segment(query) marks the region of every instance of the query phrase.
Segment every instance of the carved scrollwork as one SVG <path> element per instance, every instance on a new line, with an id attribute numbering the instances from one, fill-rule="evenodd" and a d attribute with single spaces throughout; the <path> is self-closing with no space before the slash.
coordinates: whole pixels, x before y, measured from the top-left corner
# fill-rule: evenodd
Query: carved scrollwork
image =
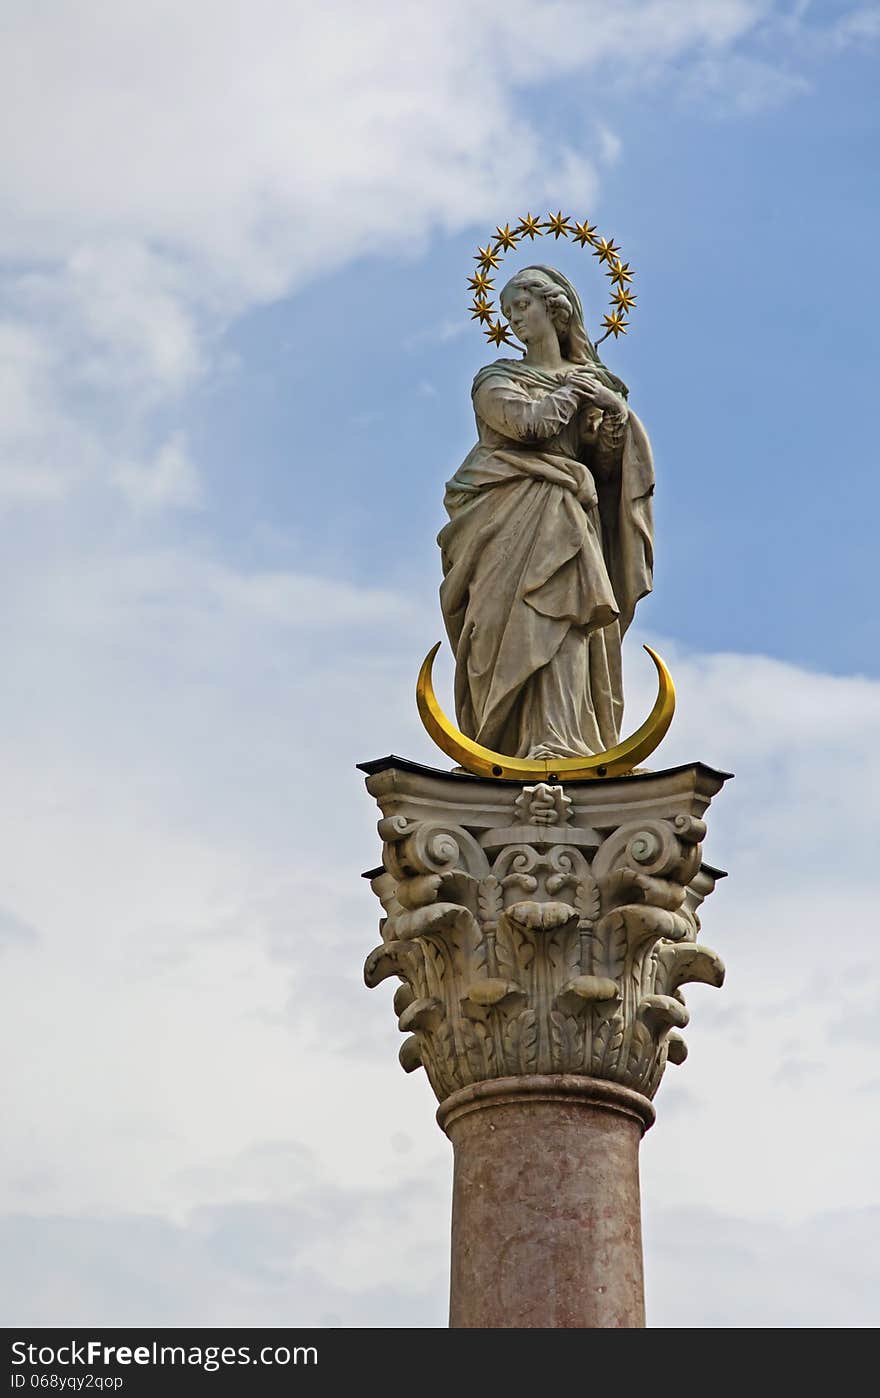
<path id="1" fill-rule="evenodd" d="M 682 1063 L 688 1051 L 679 1033 L 688 1021 L 680 987 L 693 980 L 720 987 L 725 969 L 715 953 L 697 944 L 697 907 L 713 884 L 700 866 L 704 821 L 692 814 L 652 815 L 605 830 L 597 850 L 595 828 L 574 818 L 572 800 L 557 786 L 542 784 L 521 790 L 511 806 L 498 811 L 493 842 L 482 825 L 469 830 L 465 807 L 451 820 L 420 819 L 417 809 L 384 817 L 378 826 L 384 842 L 384 869 L 373 881 L 385 911 L 381 944 L 367 959 L 364 978 L 371 987 L 391 975 L 401 980 L 393 1002 L 404 1039 L 399 1058 L 406 1072 L 423 1065 L 439 1099 L 480 1080 L 529 1073 L 573 1073 L 613 1079 L 652 1097 L 668 1061 Z"/>

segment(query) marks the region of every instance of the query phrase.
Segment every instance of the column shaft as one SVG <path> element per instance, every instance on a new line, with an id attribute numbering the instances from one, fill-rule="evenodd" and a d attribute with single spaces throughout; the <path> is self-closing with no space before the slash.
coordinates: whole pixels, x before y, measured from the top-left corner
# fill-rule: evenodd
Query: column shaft
<path id="1" fill-rule="evenodd" d="M 565 1075 L 487 1081 L 454 1094 L 439 1108 L 438 1119 L 453 1143 L 455 1160 L 453 1201 L 450 1326 L 458 1328 L 638 1328 L 645 1324 L 638 1163 L 639 1141 L 654 1112 L 646 1098 L 610 1083 Z"/>

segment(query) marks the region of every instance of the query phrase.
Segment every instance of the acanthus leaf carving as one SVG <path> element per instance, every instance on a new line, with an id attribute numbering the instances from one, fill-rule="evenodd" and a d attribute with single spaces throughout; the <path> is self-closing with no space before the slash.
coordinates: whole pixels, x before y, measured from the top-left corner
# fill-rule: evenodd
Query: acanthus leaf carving
<path id="1" fill-rule="evenodd" d="M 410 1073 L 423 1066 L 419 1042 L 415 1035 L 411 1035 L 402 1042 L 398 1055 L 401 1066 L 405 1072 Z"/>
<path id="2" fill-rule="evenodd" d="M 554 1071 L 561 1072 L 583 1071 L 583 1058 L 585 1037 L 584 1026 L 576 1016 L 555 1010 L 550 1010 L 549 1017 Z"/>
<path id="3" fill-rule="evenodd" d="M 586 975 L 577 977 L 564 986 L 556 998 L 556 1004 L 572 1016 L 581 1015 L 595 1006 L 611 1006 L 620 1000 L 620 990 L 617 982 L 607 977 Z"/>
<path id="4" fill-rule="evenodd" d="M 504 920 L 521 932 L 536 933 L 555 932 L 562 928 L 570 927 L 577 922 L 577 910 L 567 904 L 556 902 L 522 901 L 507 907 L 503 915 Z"/>
<path id="5" fill-rule="evenodd" d="M 680 987 L 692 980 L 720 987 L 724 972 L 719 956 L 697 943 L 697 908 L 714 882 L 700 862 L 705 823 L 696 813 L 649 811 L 609 829 L 598 813 L 584 812 L 559 786 L 542 783 L 499 802 L 495 789 L 488 833 L 485 821 L 471 823 L 474 807 L 463 803 L 442 820 L 431 810 L 422 818 L 420 801 L 383 815 L 384 871 L 372 880 L 384 907 L 383 942 L 367 959 L 364 976 L 369 986 L 396 975 L 395 1009 L 405 1040 L 399 1055 L 406 1072 L 423 1065 L 439 1099 L 474 1081 L 532 1073 L 572 1073 L 616 1080 L 650 1096 L 656 1091 L 666 1062 L 681 1063 L 688 1052 L 679 1031 L 688 1022 Z"/>
<path id="6" fill-rule="evenodd" d="M 588 929 L 597 921 L 601 911 L 601 896 L 598 884 L 590 873 L 585 873 L 576 886 L 574 902 L 579 915 L 582 928 Z"/>
<path id="7" fill-rule="evenodd" d="M 724 964 L 719 955 L 707 947 L 689 941 L 675 945 L 661 946 L 657 952 L 656 988 L 661 993 L 674 994 L 682 984 L 698 982 L 719 988 L 723 985 L 725 974 Z"/>
<path id="8" fill-rule="evenodd" d="M 464 932 L 478 925 L 469 910 L 458 905 L 450 903 L 437 903 L 402 913 L 397 920 L 397 935 L 402 940 L 410 940 L 429 935 L 447 932 Z"/>

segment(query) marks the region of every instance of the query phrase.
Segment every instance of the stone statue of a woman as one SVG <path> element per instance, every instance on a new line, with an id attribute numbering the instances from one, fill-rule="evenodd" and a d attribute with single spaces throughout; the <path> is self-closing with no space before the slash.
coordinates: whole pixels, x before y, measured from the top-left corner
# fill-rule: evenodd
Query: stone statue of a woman
<path id="1" fill-rule="evenodd" d="M 501 306 L 515 336 L 527 347 L 522 360 L 499 359 L 478 372 L 472 390 L 479 441 L 447 485 L 445 503 L 450 520 L 439 535 L 444 575 L 440 602 L 456 662 L 456 709 L 460 730 L 484 746 L 516 758 L 572 757 L 604 751 L 618 743 L 622 710 L 621 640 L 640 598 L 651 590 L 653 549 L 652 496 L 654 480 L 650 446 L 643 427 L 626 405 L 627 387 L 604 367 L 586 332 L 580 299 L 570 282 L 555 269 L 536 265 L 519 272 L 501 291 Z"/>

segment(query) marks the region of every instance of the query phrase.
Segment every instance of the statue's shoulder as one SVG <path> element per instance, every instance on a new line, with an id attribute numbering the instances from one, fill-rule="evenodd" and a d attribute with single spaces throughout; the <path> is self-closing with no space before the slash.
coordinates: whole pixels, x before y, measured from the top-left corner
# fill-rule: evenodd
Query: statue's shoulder
<path id="1" fill-rule="evenodd" d="M 476 392 L 485 382 L 493 378 L 515 379 L 519 376 L 518 371 L 523 361 L 504 358 L 497 360 L 481 368 L 474 377 L 472 388 L 472 394 Z"/>

